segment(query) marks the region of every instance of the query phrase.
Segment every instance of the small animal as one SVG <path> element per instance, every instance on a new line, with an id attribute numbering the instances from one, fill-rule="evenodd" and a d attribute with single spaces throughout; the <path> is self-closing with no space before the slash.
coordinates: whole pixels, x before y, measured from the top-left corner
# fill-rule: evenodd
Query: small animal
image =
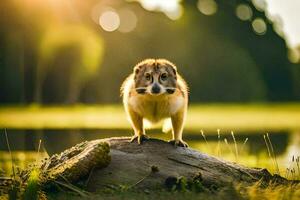
<path id="1" fill-rule="evenodd" d="M 171 118 L 172 130 L 172 139 L 168 142 L 176 146 L 188 147 L 187 143 L 182 140 L 182 134 L 186 116 L 188 104 L 188 86 L 182 77 L 178 74 L 176 65 L 165 59 L 146 59 L 135 66 L 132 74 L 129 75 L 123 83 L 121 87 L 121 94 L 123 97 L 123 104 L 129 121 L 134 131 L 134 135 L 130 141 L 137 141 L 140 145 L 143 141 L 148 139 L 145 133 L 144 126 L 144 120 L 146 120 L 153 124 L 167 118 Z"/>

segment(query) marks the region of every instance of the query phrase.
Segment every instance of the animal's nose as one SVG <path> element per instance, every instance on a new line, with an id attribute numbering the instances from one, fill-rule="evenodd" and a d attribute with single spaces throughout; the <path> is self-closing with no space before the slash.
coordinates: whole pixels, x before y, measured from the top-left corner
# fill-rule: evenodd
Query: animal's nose
<path id="1" fill-rule="evenodd" d="M 152 86 L 151 93 L 156 94 L 160 93 L 160 86 L 156 84 L 155 84 Z"/>

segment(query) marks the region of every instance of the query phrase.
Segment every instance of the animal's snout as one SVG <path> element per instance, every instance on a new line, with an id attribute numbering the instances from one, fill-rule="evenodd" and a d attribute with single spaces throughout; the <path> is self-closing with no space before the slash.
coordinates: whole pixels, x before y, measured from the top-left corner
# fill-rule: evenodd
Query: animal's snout
<path id="1" fill-rule="evenodd" d="M 153 94 L 159 94 L 161 89 L 159 85 L 155 83 L 152 87 L 151 92 Z"/>

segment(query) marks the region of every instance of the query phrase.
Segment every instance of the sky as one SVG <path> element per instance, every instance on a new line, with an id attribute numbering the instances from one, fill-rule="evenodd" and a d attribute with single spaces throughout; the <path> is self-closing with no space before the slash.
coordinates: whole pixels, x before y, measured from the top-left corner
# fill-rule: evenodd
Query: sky
<path id="1" fill-rule="evenodd" d="M 266 0 L 267 4 L 267 8 L 268 12 L 272 15 L 278 15 L 281 17 L 283 24 L 283 31 L 286 37 L 287 44 L 291 47 L 300 46 L 300 0 Z"/>

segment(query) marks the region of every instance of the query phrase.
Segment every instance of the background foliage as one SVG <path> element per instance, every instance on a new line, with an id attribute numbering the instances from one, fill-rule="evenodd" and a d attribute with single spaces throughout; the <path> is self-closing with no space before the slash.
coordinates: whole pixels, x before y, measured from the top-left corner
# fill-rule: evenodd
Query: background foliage
<path id="1" fill-rule="evenodd" d="M 178 65 L 179 70 L 187 80 L 190 86 L 192 102 L 247 102 L 298 101 L 300 96 L 299 64 L 292 63 L 287 59 L 289 51 L 282 34 L 279 20 L 273 19 L 274 24 L 265 16 L 263 0 L 260 4 L 254 4 L 250 1 L 244 0 L 215 1 L 211 0 L 187 0 L 178 3 L 182 12 L 181 17 L 175 20 L 168 18 L 164 12 L 150 12 L 142 7 L 143 1 L 138 2 L 117 0 L 109 1 L 62 1 L 14 1 L 1 1 L 0 42 L 0 103 L 19 104 L 26 104 L 35 102 L 47 104 L 76 103 L 111 103 L 120 102 L 119 93 L 119 87 L 126 76 L 132 71 L 132 67 L 138 62 L 145 58 L 166 58 Z M 120 15 L 120 26 L 118 30 L 111 32 L 107 32 L 99 26 L 98 17 L 106 10 L 112 10 Z M 131 31 L 122 31 L 121 25 L 131 23 L 132 19 L 135 26 Z M 263 21 L 258 28 L 263 28 L 261 33 L 255 32 L 253 21 L 258 19 Z M 121 14 L 125 12 L 133 14 L 133 18 Z M 240 14 L 237 10 L 239 6 L 244 6 Z"/>

